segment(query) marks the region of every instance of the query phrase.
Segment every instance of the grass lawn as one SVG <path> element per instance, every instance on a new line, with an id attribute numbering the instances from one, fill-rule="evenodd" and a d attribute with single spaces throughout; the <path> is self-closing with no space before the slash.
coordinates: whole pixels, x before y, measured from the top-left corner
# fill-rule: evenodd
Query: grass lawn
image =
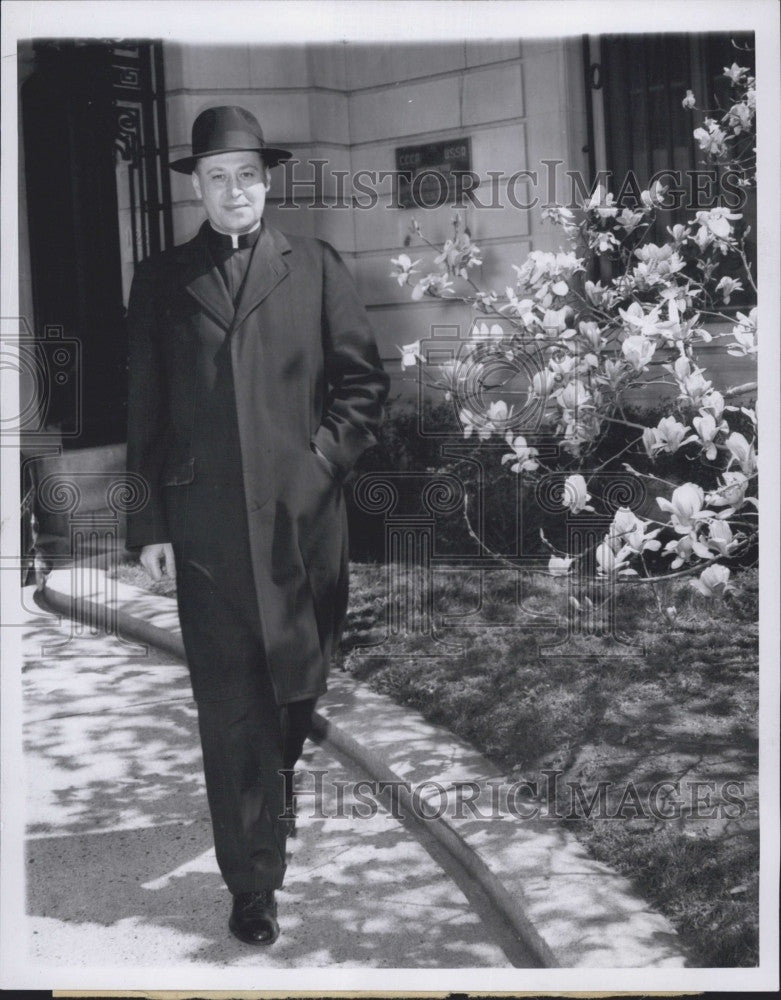
<path id="1" fill-rule="evenodd" d="M 743 571 L 725 602 L 709 604 L 682 579 L 651 586 L 631 583 L 618 585 L 612 639 L 567 629 L 568 580 L 538 575 L 520 577 L 508 569 L 437 568 L 428 584 L 410 569 L 355 563 L 341 666 L 356 678 L 471 742 L 501 767 L 509 779 L 545 782 L 544 772 L 556 771 L 561 821 L 600 859 L 632 878 L 642 894 L 673 921 L 699 966 L 752 966 L 758 963 L 758 847 L 757 773 L 758 619 L 756 570 Z M 389 596 L 402 603 L 408 587 L 414 605 L 429 596 L 434 633 L 423 631 L 413 616 L 411 629 L 387 630 Z M 575 782 L 587 798 L 604 795 L 595 811 L 573 810 L 568 782 Z M 150 583 L 138 566 L 120 570 L 126 582 Z M 674 625 L 660 613 L 659 606 L 677 608 Z"/>

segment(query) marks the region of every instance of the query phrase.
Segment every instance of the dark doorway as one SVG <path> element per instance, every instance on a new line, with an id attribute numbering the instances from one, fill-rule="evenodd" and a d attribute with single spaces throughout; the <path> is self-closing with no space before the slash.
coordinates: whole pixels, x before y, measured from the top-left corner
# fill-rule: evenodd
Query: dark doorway
<path id="1" fill-rule="evenodd" d="M 43 352 L 52 336 L 75 340 L 80 348 L 71 355 L 80 370 L 48 386 L 46 430 L 59 430 L 63 448 L 80 448 L 124 442 L 126 433 L 127 353 L 117 188 L 117 163 L 126 161 L 132 202 L 134 260 L 171 244 L 170 201 L 167 172 L 165 123 L 160 43 L 65 40 L 44 40 L 34 42 L 35 70 L 22 86 L 22 138 L 24 149 L 35 335 Z"/>
<path id="2" fill-rule="evenodd" d="M 687 112 L 681 102 L 689 88 L 696 94 L 697 106 L 719 119 L 731 104 L 730 84 L 723 71 L 735 61 L 754 73 L 754 33 L 733 33 L 604 35 L 599 40 L 598 88 L 602 91 L 605 131 L 606 165 L 612 181 L 610 189 L 617 196 L 619 205 L 632 207 L 636 202 L 635 192 L 646 188 L 657 172 L 671 170 L 679 173 L 680 207 L 659 211 L 649 239 L 659 244 L 667 240 L 667 227 L 691 222 L 696 211 L 726 204 L 719 180 L 721 170 L 708 161 L 693 137 L 693 130 L 703 122 L 703 111 Z M 756 261 L 756 201 L 753 191 L 743 191 L 741 210 L 748 230 L 746 246 L 750 261 Z M 751 302 L 750 291 L 734 294 L 730 307 L 733 311 Z M 738 262 L 727 261 L 719 273 L 740 276 Z M 626 184 L 633 177 L 637 184 Z"/>
<path id="3" fill-rule="evenodd" d="M 699 107 L 708 109 L 718 118 L 730 105 L 729 83 L 723 75 L 723 68 L 736 61 L 748 67 L 753 66 L 753 35 L 744 33 L 726 34 L 660 34 L 603 36 L 600 40 L 608 166 L 619 184 L 632 171 L 641 187 L 646 187 L 656 172 L 673 169 L 685 176 L 687 171 L 707 164 L 693 137 L 693 129 L 701 123 L 702 113 L 686 113 L 680 104 L 688 88 L 695 92 Z M 685 207 L 673 221 L 682 221 L 694 202 L 690 193 Z"/>

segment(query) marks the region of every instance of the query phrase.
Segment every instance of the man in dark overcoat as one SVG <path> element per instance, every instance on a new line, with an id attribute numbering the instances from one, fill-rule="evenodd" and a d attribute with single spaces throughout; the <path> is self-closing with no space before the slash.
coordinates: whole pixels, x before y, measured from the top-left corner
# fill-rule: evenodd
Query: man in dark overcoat
<path id="1" fill-rule="evenodd" d="M 285 874 L 285 843 L 296 822 L 291 814 L 292 771 L 306 737 L 316 699 L 325 691 L 329 660 L 338 643 L 347 603 L 348 549 L 343 480 L 363 451 L 373 444 L 389 386 L 366 313 L 339 254 L 322 240 L 284 235 L 262 219 L 271 168 L 292 154 L 265 144 L 258 121 L 242 107 L 206 109 L 193 124 L 192 155 L 170 165 L 189 175 L 208 217 L 194 238 L 138 265 L 127 312 L 130 336 L 128 468 L 146 480 L 150 498 L 142 510 L 129 516 L 127 542 L 153 577 L 176 573 L 179 614 L 198 717 L 218 865 L 233 898 L 229 927 L 240 939 L 257 945 L 273 942 L 278 934 L 275 892 Z"/>

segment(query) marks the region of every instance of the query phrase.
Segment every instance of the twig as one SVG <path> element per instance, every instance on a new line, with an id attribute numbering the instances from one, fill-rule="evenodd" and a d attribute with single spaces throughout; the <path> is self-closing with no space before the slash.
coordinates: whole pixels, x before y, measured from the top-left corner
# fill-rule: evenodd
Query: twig
<path id="1" fill-rule="evenodd" d="M 724 398 L 730 398 L 752 391 L 756 391 L 758 387 L 758 383 L 756 382 L 749 382 L 736 387 L 731 388 L 723 392 L 722 394 Z"/>

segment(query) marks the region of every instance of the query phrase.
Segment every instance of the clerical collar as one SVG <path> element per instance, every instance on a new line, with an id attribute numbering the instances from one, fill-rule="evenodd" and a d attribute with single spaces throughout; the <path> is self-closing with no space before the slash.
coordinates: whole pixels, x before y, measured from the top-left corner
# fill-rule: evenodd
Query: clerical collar
<path id="1" fill-rule="evenodd" d="M 248 249 L 254 246 L 259 237 L 261 229 L 261 222 L 259 221 L 253 229 L 247 233 L 237 234 L 224 234 L 219 232 L 209 223 L 207 233 L 209 244 L 213 247 L 225 251 Z"/>

